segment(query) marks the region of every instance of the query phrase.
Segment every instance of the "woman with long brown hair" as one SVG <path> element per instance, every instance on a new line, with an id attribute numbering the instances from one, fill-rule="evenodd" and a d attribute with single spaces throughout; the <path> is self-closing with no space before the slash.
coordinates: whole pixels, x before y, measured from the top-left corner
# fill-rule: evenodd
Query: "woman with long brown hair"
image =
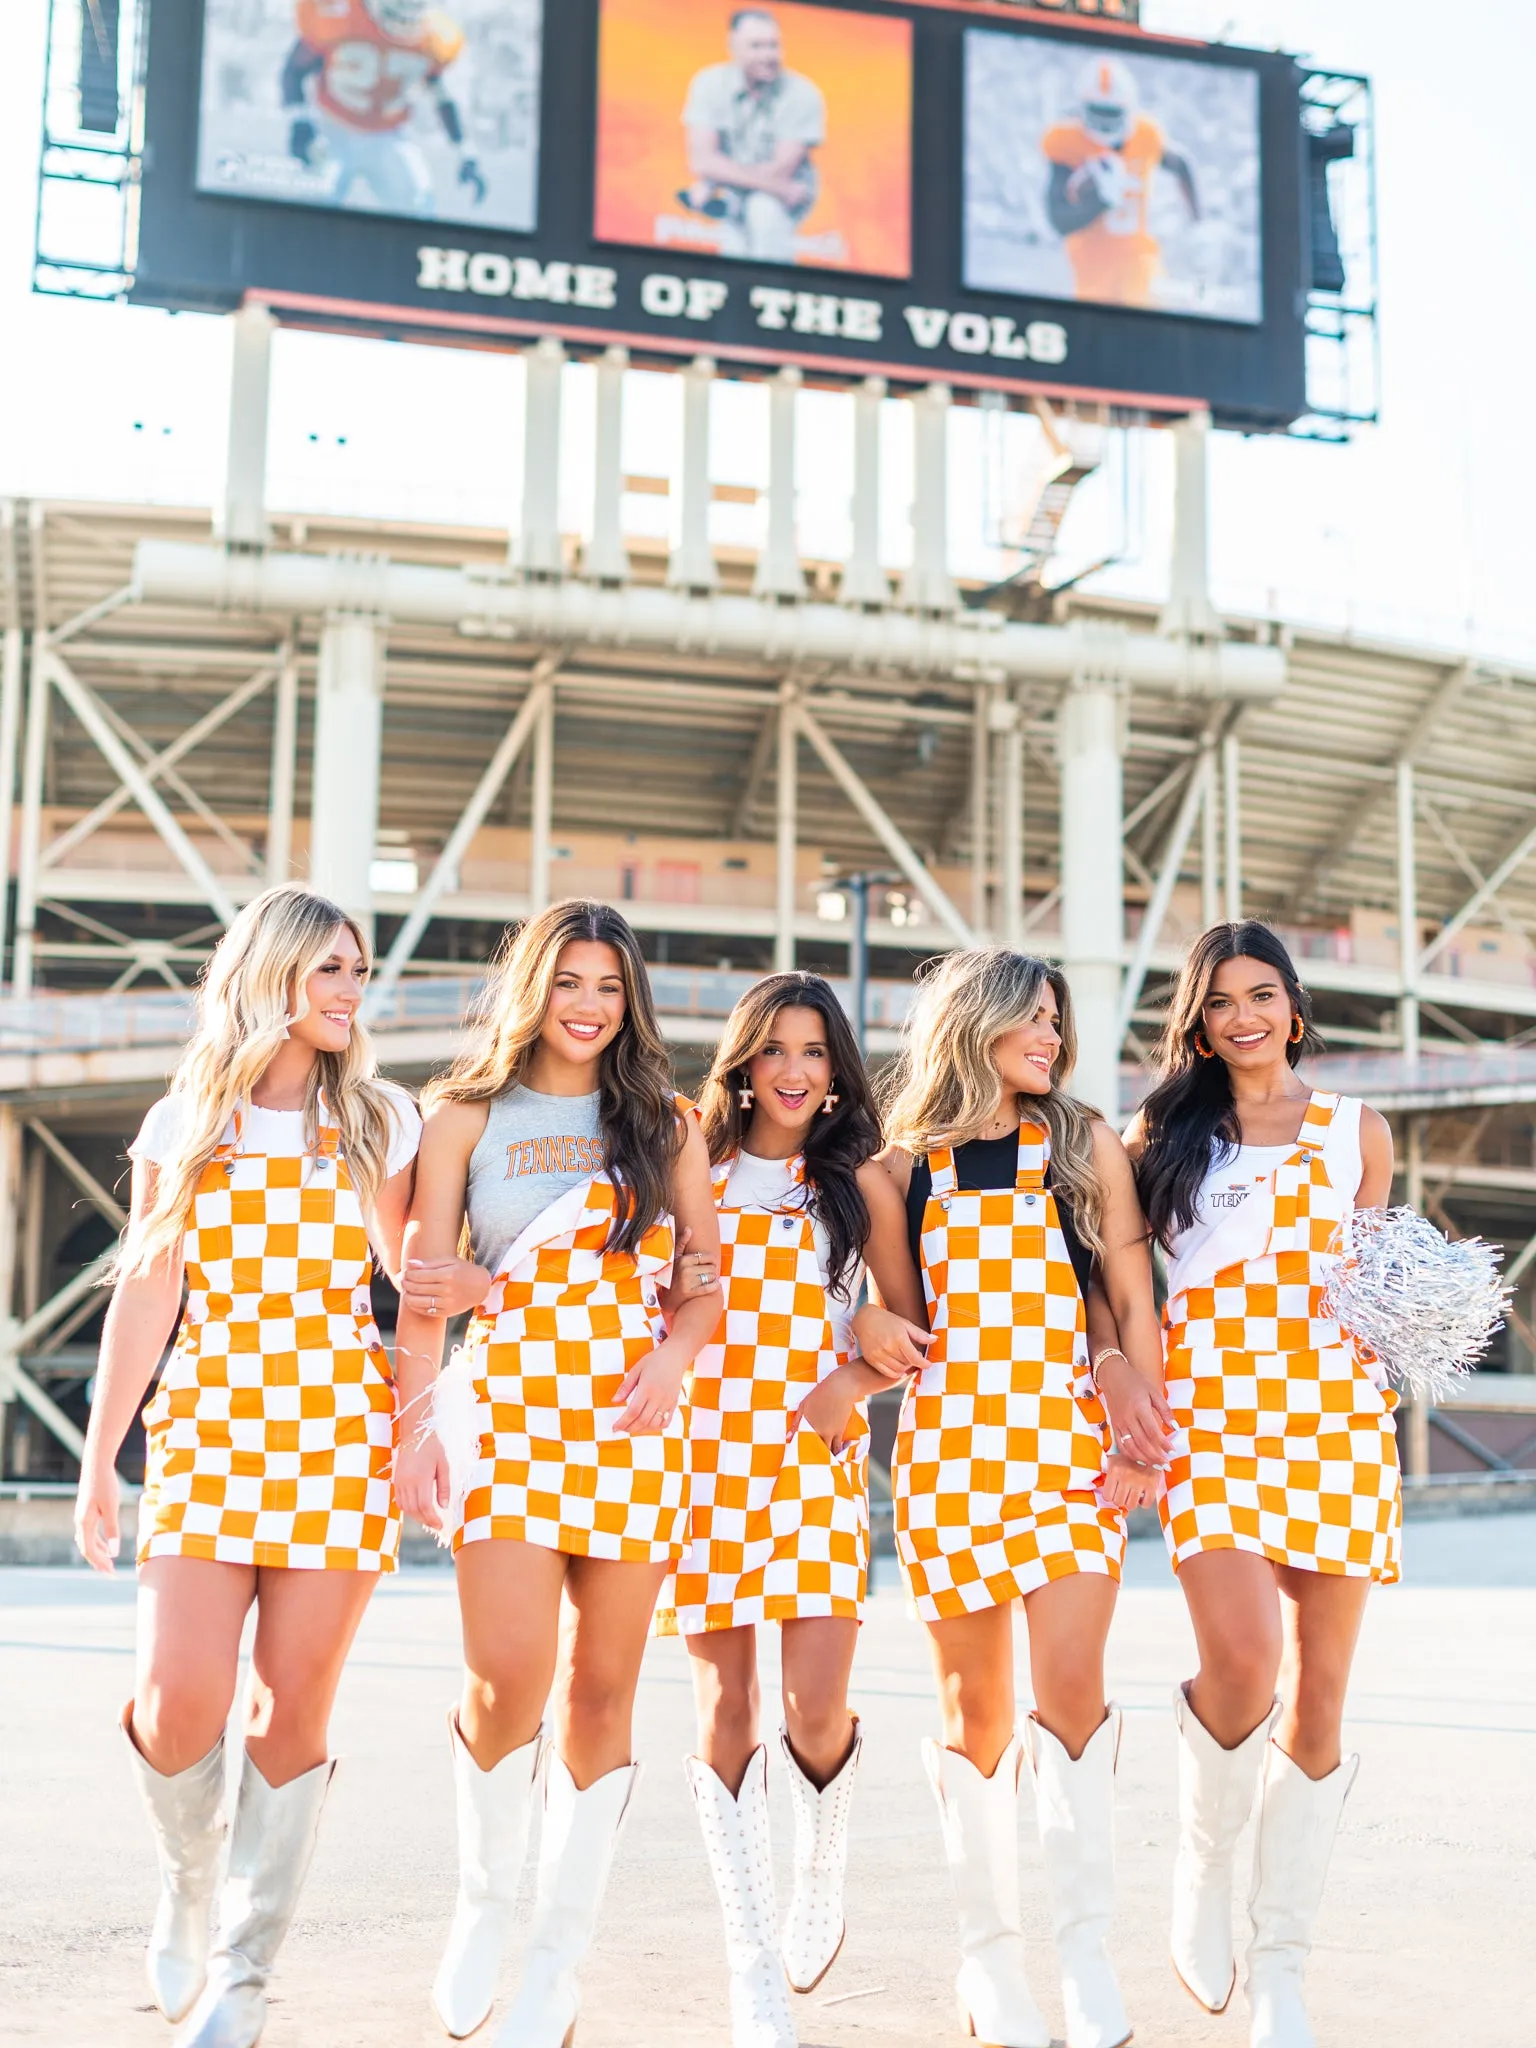
<path id="1" fill-rule="evenodd" d="M 849 1328 L 867 1262 L 891 1308 L 915 1320 L 923 1313 L 898 1193 L 876 1159 L 882 1140 L 861 1052 L 831 986 L 818 975 L 789 971 L 760 980 L 734 1005 L 699 1102 L 719 1213 L 724 1314 L 713 1341 L 696 1358 L 690 1400 L 691 1540 L 658 1623 L 688 1639 L 699 1719 L 698 1751 L 686 1766 L 726 1924 L 736 2048 L 792 2048 L 796 2035 L 784 1984 L 806 1994 L 822 1981 L 841 1947 L 848 1822 L 861 1739 L 847 1696 L 868 1578 L 869 1526 L 865 1397 L 890 1379 L 855 1356 Z M 777 1926 L 767 1804 L 767 1760 L 758 1725 L 757 1630 L 766 1622 L 779 1624 L 784 1718 L 780 1737 L 795 1814 L 794 1888 L 781 1935 Z"/>
<path id="2" fill-rule="evenodd" d="M 187 1294 L 178 1338 L 144 1418 L 148 1451 L 138 1524 L 139 1608 L 136 1687 L 121 1723 L 157 1843 L 162 1891 L 147 1961 L 154 2001 L 172 2021 L 188 2015 L 177 2048 L 253 2048 L 264 2027 L 267 1982 L 304 1881 L 335 1763 L 326 1758 L 328 1718 L 347 1652 L 379 1575 L 394 1568 L 400 1523 L 390 1484 L 396 1394 L 369 1300 L 371 1237 L 397 1276 L 421 1120 L 405 1092 L 382 1082 L 358 1013 L 370 966 L 365 932 L 330 901 L 287 886 L 247 904 L 214 951 L 199 993 L 197 1026 L 166 1096 L 151 1109 L 133 1146 L 131 1214 L 103 1339 L 76 1507 L 76 1542 L 92 1566 L 110 1573 L 118 1542 L 117 1453 Z M 254 1604 L 253 1680 L 232 1826 L 224 1827 L 225 1739 L 246 1616 Z M 209 1916 L 224 1863 L 227 1867 L 211 1954 Z"/>
<path id="3" fill-rule="evenodd" d="M 1192 946 L 1171 1001 L 1158 1056 L 1159 1080 L 1126 1134 L 1147 1216 L 1168 1257 L 1167 1392 L 1180 1430 L 1159 1511 L 1195 1629 L 1200 1669 L 1174 1696 L 1180 1743 L 1180 1834 L 1171 1951 L 1180 1981 L 1207 2010 L 1224 2011 L 1236 1984 L 1232 1918 L 1233 1850 L 1262 1780 L 1247 1961 L 1253 2048 L 1312 2048 L 1301 1979 L 1336 1831 L 1359 1759 L 1341 1757 L 1343 1703 L 1369 1587 L 1400 1576 L 1400 1493 L 1392 1395 L 1322 1301 L 1352 1211 L 1388 1201 L 1394 1168 L 1390 1127 L 1360 1101 L 1313 1091 L 1294 1070 L 1317 1045 L 1307 996 L 1283 943 L 1254 920 L 1209 928 Z"/>
<path id="4" fill-rule="evenodd" d="M 957 1986 L 964 2029 L 995 2048 L 1049 2048 L 1051 2035 L 1026 1982 L 1018 1887 L 1017 1798 L 1024 1757 L 1032 1769 L 1062 1980 L 1068 2048 L 1119 2048 L 1131 2031 L 1104 1944 L 1113 1909 L 1113 1803 L 1120 1714 L 1104 1697 L 1104 1654 L 1125 1548 L 1125 1511 L 1151 1498 L 1168 1431 L 1147 1236 L 1125 1150 L 1101 1117 L 1065 1092 L 1076 1054 L 1069 988 L 1056 968 L 996 946 L 948 955 L 924 984 L 909 1019 L 887 1106 L 887 1164 L 906 1201 L 911 1240 L 921 1269 L 933 1342 L 904 1400 L 892 1466 L 897 1546 L 911 1601 L 928 1628 L 943 1721 L 943 1744 L 924 1744 L 959 1911 L 962 1957 Z M 1034 1710 L 1016 1729 L 1012 1610 L 1018 1601 L 1028 1632 Z M 1089 1355 L 1085 1297 L 1100 1283 L 1119 1326 L 1119 1343 Z M 895 1368 L 900 1362 L 861 1321 L 864 1355 Z"/>
<path id="5" fill-rule="evenodd" d="M 690 1107 L 674 1095 L 643 956 L 629 924 L 607 905 L 580 901 L 556 905 L 526 923 L 507 946 L 492 977 L 475 1042 L 427 1095 L 428 1113 L 406 1246 L 418 1262 L 407 1270 L 397 1364 L 406 1407 L 433 1390 L 445 1317 L 474 1304 L 462 1364 L 473 1412 L 467 1471 L 454 1472 L 434 1411 L 406 1435 L 396 1473 L 402 1506 L 431 1525 L 451 1527 L 462 1615 L 466 1682 L 450 1723 L 459 1822 L 460 1882 L 454 1922 L 432 1994 L 441 2019 L 455 2038 L 476 2031 L 489 2013 L 527 1838 L 533 1783 L 543 1771 L 543 1816 L 537 1897 L 520 1990 L 497 2038 L 518 2048 L 564 2048 L 580 2009 L 577 1971 L 594 1932 L 614 1847 L 638 1774 L 631 1756 L 633 1700 L 658 1592 L 687 1540 L 683 1378 L 718 1320 L 721 1296 L 713 1282 L 683 1294 L 667 1329 L 658 1291 L 670 1275 L 679 1231 L 711 1262 L 719 1249 L 706 1149 Z M 545 1707 L 555 1691 L 554 1727 L 541 1752 Z M 561 1649 L 562 1602 L 573 1623 Z M 466 1225 L 472 1259 L 456 1257 Z"/>

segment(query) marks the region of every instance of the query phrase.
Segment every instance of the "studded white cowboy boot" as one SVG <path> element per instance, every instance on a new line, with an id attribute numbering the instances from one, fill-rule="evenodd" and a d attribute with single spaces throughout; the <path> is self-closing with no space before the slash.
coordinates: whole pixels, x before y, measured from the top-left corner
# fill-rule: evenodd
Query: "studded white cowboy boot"
<path id="1" fill-rule="evenodd" d="M 789 1780 L 795 1816 L 794 1887 L 781 1938 L 785 1974 L 794 1991 L 808 1994 L 820 1984 L 839 1954 L 845 1934 L 844 1897 L 849 1815 L 862 1742 L 858 1719 L 854 1716 L 851 1749 L 834 1777 L 820 1789 L 806 1777 L 791 1748 L 787 1728 L 780 1728 L 781 1747 L 789 1767 Z"/>
<path id="2" fill-rule="evenodd" d="M 685 1771 L 698 1813 L 708 1858 L 723 1913 L 729 1973 L 733 2048 L 795 2048 L 796 2034 L 779 1946 L 767 1800 L 766 1751 L 760 1744 L 749 1760 L 739 1793 L 733 1798 L 714 1770 L 695 1757 L 686 1758 Z"/>
<path id="3" fill-rule="evenodd" d="M 592 1941 L 618 1838 L 641 1768 L 633 1763 L 608 1773 L 584 1791 L 578 1791 L 563 1760 L 551 1746 L 545 1750 L 543 1815 L 536 1902 L 521 1986 L 496 2036 L 496 2048 L 570 2048 L 581 2003 L 576 1972 Z"/>
<path id="4" fill-rule="evenodd" d="M 1251 2019 L 1251 2048 L 1316 2048 L 1303 1997 L 1303 1974 L 1343 1806 L 1358 1772 L 1359 1756 L 1346 1757 L 1326 1778 L 1314 1782 L 1271 1740 L 1266 1754 L 1250 1907 L 1253 1935 L 1248 1954 L 1247 1986 Z"/>
<path id="5" fill-rule="evenodd" d="M 1132 2032 L 1105 1943 L 1114 1905 L 1114 1786 L 1121 1722 L 1119 1711 L 1113 1705 L 1077 1760 L 1034 1716 L 1026 1724 L 1027 1747 L 1035 1783 L 1039 1834 L 1051 1893 L 1053 1925 L 1061 1973 L 1067 2048 L 1123 2048 Z"/>
<path id="6" fill-rule="evenodd" d="M 528 1841 L 532 1787 L 536 1777 L 542 1732 L 485 1772 L 477 1766 L 460 1732 L 456 1709 L 449 1710 L 448 1721 L 455 1782 L 459 1866 L 459 1884 L 453 1924 L 432 1990 L 432 2004 L 450 2037 L 465 2038 L 482 2026 L 493 2005 L 505 1940 Z"/>
<path id="7" fill-rule="evenodd" d="M 154 2000 L 164 2017 L 176 2023 L 190 2010 L 204 1986 L 210 1945 L 210 1917 L 226 1835 L 224 1807 L 225 1746 L 223 1734 L 204 1758 L 177 1774 L 158 1773 L 139 1750 L 132 1732 L 132 1701 L 123 1708 L 121 1724 L 132 1768 L 151 1822 L 160 1874 L 160 1897 L 146 1953 L 146 1972 Z"/>
<path id="8" fill-rule="evenodd" d="M 1190 1995 L 1209 2012 L 1225 2012 L 1236 1982 L 1232 1919 L 1234 1846 L 1251 1812 L 1266 1747 L 1280 1704 L 1237 1746 L 1229 1750 L 1218 1744 L 1195 1715 L 1182 1684 L 1172 1701 L 1179 1738 L 1179 1838 L 1175 1864 L 1170 1949 L 1175 1972 Z"/>
<path id="9" fill-rule="evenodd" d="M 280 1787 L 271 1787 L 247 1754 L 244 1760 L 220 1908 L 218 1932 L 210 1959 L 206 1984 L 174 2048 L 255 2048 L 266 2022 L 266 1987 L 310 1865 L 322 1809 L 336 1765 L 330 1760 Z"/>
<path id="10" fill-rule="evenodd" d="M 1026 1978 L 1020 1914 L 1018 1854 L 1018 1787 L 1023 1751 L 1016 1735 L 1010 1742 L 991 1777 L 986 1779 L 966 1758 L 928 1739 L 923 1746 L 924 1764 L 938 1802 L 943 1836 L 958 1912 L 962 1961 L 956 1982 L 962 2028 L 987 2048 L 1051 2048 L 1051 2034 L 1032 1998 Z"/>

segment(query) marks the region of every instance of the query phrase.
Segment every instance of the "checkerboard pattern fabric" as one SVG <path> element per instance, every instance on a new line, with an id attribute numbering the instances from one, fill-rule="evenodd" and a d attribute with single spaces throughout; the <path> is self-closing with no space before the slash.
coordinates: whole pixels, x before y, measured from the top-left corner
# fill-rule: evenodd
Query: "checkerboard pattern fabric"
<path id="1" fill-rule="evenodd" d="M 147 1445 L 138 1557 L 186 1556 L 261 1567 L 389 1572 L 394 1568 L 401 1527 L 392 1489 L 395 1394 L 370 1302 L 371 1256 L 363 1213 L 332 1126 L 322 1130 L 317 1156 L 310 1160 L 246 1152 L 238 1113 L 234 1138 L 213 1157 L 199 1182 L 183 1238 L 188 1301 L 175 1348 L 144 1416 Z"/>
<path id="2" fill-rule="evenodd" d="M 1334 1187 L 1324 1157 L 1337 1097 L 1313 1094 L 1294 1151 L 1249 1201 L 1270 1203 L 1272 1222 L 1264 1255 L 1218 1269 L 1209 1285 L 1187 1288 L 1165 1310 L 1168 1397 L 1184 1437 L 1168 1471 L 1159 1513 L 1175 1565 L 1207 1549 L 1238 1549 L 1303 1569 L 1396 1582 L 1401 1572 L 1401 1500 L 1392 1393 L 1375 1387 L 1347 1332 L 1322 1313 L 1321 1298 L 1336 1256 L 1328 1251 L 1352 1206 L 1353 1192 Z"/>
<path id="3" fill-rule="evenodd" d="M 1083 1302 L 1046 1177 L 1050 1143 L 1042 1129 L 1021 1124 L 1018 1172 L 1013 1190 L 959 1190 L 951 1151 L 930 1153 L 932 1192 L 922 1222 L 921 1261 L 934 1341 L 926 1368 L 909 1386 L 898 1428 L 892 1471 L 897 1549 L 912 1605 L 922 1619 L 943 1619 L 1010 1601 L 1074 1571 L 1120 1576 L 1125 1540 L 1124 1516 L 1098 1492 L 1106 1463 L 1109 1430 L 1089 1373 Z"/>
<path id="4" fill-rule="evenodd" d="M 820 1380 L 840 1363 L 804 1196 L 804 1159 L 795 1161 L 788 1205 L 773 1209 L 728 1205 L 729 1159 L 715 1172 L 725 1310 L 716 1337 L 695 1360 L 689 1409 L 690 1543 L 657 1614 L 657 1633 L 699 1634 L 762 1622 L 812 1616 L 860 1617 L 867 1584 L 869 1533 L 866 1419 L 856 1408 L 845 1447 L 835 1458 L 817 1431 L 796 1421 L 797 1407 Z"/>
<path id="5" fill-rule="evenodd" d="M 681 1553 L 686 1539 L 687 1477 L 684 1403 L 665 1432 L 631 1437 L 613 1429 L 622 1410 L 614 1401 L 625 1374 L 666 1335 L 656 1289 L 673 1264 L 674 1232 L 670 1216 L 647 1231 L 637 1254 L 611 1254 L 606 1248 L 616 1209 L 616 1189 L 604 1172 L 550 1206 L 551 1234 L 541 1240 L 539 1222 L 514 1247 L 465 1337 L 477 1400 L 488 1421 L 453 1546 L 502 1537 L 573 1555 L 634 1562 L 669 1563 Z"/>

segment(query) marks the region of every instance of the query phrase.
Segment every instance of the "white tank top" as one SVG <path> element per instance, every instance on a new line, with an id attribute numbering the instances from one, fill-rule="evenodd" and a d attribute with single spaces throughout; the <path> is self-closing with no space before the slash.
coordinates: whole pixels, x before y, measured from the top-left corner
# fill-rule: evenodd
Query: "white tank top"
<path id="1" fill-rule="evenodd" d="M 784 1204 L 794 1190 L 792 1161 L 766 1159 L 743 1151 L 737 1155 L 729 1177 L 727 1200 L 732 1207 L 776 1208 Z M 851 1318 L 863 1284 L 864 1270 L 861 1262 L 856 1264 L 844 1291 L 835 1293 L 827 1283 L 830 1264 L 830 1234 L 812 1209 L 811 1213 L 813 1240 L 837 1350 L 846 1354 L 851 1350 Z"/>
<path id="2" fill-rule="evenodd" d="M 1216 1232 L 1268 1182 L 1278 1167 L 1297 1150 L 1297 1140 L 1288 1144 L 1263 1146 L 1243 1145 L 1209 1168 L 1197 1196 L 1195 1224 L 1176 1235 L 1167 1253 L 1169 1294 L 1174 1297 L 1208 1266 L 1207 1249 Z M 1334 1187 L 1352 1203 L 1363 1173 L 1360 1137 L 1361 1101 L 1341 1096 L 1334 1111 L 1322 1149 L 1324 1164 Z"/>

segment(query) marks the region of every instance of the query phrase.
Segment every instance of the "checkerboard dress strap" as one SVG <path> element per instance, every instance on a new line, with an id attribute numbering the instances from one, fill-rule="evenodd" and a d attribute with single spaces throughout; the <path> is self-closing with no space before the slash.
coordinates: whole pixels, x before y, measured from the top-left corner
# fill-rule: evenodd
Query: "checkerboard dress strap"
<path id="1" fill-rule="evenodd" d="M 241 1152 L 245 1123 L 244 1105 L 237 1103 L 233 1113 L 233 1131 L 230 1137 L 217 1146 L 210 1162 L 220 1166 L 228 1173 L 233 1173 L 235 1163 Z"/>
<path id="2" fill-rule="evenodd" d="M 956 1193 L 957 1181 L 953 1150 L 946 1147 L 930 1151 L 928 1155 L 932 1197 L 943 1201 Z"/>
<path id="3" fill-rule="evenodd" d="M 1044 1130 L 1026 1120 L 1021 1120 L 1019 1128 L 1018 1162 L 1014 1192 L 1035 1194 L 1044 1190 L 1050 1155 L 1049 1137 Z"/>
<path id="4" fill-rule="evenodd" d="M 739 1154 L 738 1152 L 732 1152 L 713 1166 L 711 1176 L 713 1202 L 717 1209 L 722 1205 L 730 1176 Z"/>

